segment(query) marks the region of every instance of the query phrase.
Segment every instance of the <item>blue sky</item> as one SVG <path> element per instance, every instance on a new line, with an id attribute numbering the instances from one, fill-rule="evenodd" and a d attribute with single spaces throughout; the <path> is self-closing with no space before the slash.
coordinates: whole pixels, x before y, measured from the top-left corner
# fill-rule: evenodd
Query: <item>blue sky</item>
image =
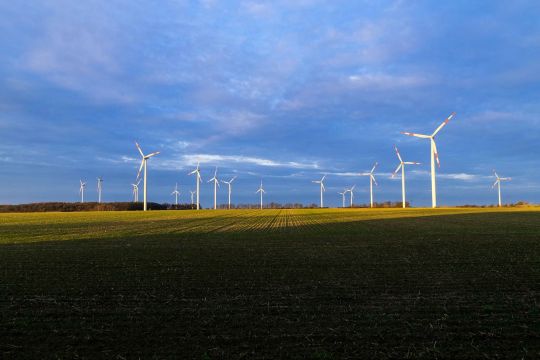
<path id="1" fill-rule="evenodd" d="M 222 178 L 238 175 L 233 192 L 234 202 L 256 202 L 258 182 L 263 178 L 268 201 L 318 203 L 318 187 L 310 182 L 327 173 L 326 204 L 336 206 L 342 202 L 337 192 L 356 183 L 358 203 L 369 202 L 368 177 L 351 176 L 368 170 L 378 161 L 375 201 L 400 200 L 400 180 L 388 178 L 398 164 L 392 145 L 397 144 L 405 160 L 424 163 L 407 171 L 408 199 L 416 206 L 430 205 L 429 141 L 403 136 L 400 131 L 430 133 L 454 110 L 457 114 L 437 138 L 441 164 L 438 174 L 438 192 L 440 205 L 496 203 L 496 192 L 491 189 L 493 168 L 514 180 L 503 185 L 503 201 L 540 202 L 540 21 L 540 3 L 533 1 L 267 1 L 88 1 L 37 1 L 0 3 L 0 185 L 0 203 L 21 203 L 39 201 L 77 201 L 79 178 L 89 181 L 87 199 L 96 199 L 96 178 L 102 175 L 105 201 L 131 200 L 131 186 L 140 160 L 133 141 L 139 141 L 145 152 L 162 151 L 149 161 L 149 201 L 171 202 L 175 182 L 179 182 L 182 202 L 186 202 L 195 178 L 187 176 L 199 159 L 204 182 L 201 198 L 203 207 L 211 205 L 212 187 L 208 182 L 216 165 Z M 220 189 L 219 202 L 227 201 L 224 187 Z"/>

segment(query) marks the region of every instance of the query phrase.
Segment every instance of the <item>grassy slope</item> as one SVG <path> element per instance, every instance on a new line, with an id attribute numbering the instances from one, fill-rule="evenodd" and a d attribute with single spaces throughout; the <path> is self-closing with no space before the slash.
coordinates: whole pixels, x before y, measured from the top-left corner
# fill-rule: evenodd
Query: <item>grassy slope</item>
<path id="1" fill-rule="evenodd" d="M 299 210 L 167 212 L 0 214 L 0 333 L 0 351 L 5 357 L 40 356 L 60 357 L 171 356 L 200 358 L 244 355 L 248 357 L 317 357 L 322 358 L 363 357 L 505 357 L 540 356 L 540 210 L 447 209 L 319 210 Z"/>

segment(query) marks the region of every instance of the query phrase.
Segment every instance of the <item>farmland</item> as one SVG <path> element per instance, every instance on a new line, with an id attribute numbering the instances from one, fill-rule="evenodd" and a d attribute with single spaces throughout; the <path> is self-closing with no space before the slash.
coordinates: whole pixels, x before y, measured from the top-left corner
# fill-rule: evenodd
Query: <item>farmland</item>
<path id="1" fill-rule="evenodd" d="M 540 210 L 526 209 L 347 209 L 114 212 L 0 214 L 0 351 L 3 358 L 73 357 L 94 358 L 322 358 L 536 358 L 540 356 Z"/>

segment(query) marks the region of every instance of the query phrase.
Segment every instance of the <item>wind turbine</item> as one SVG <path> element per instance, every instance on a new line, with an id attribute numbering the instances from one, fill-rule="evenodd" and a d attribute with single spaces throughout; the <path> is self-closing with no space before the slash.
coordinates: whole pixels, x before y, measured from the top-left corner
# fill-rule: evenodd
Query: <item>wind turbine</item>
<path id="1" fill-rule="evenodd" d="M 320 184 L 320 208 L 323 208 L 324 204 L 323 201 L 323 193 L 325 190 L 324 183 L 323 183 L 326 176 L 325 174 L 321 179 L 322 180 L 314 181 L 311 182 L 315 183 Z"/>
<path id="2" fill-rule="evenodd" d="M 431 157 L 431 172 L 432 194 L 432 207 L 437 208 L 436 186 L 435 167 L 435 160 L 440 168 L 440 163 L 436 145 L 434 138 L 441 129 L 455 116 L 455 112 L 453 112 L 433 133 L 432 135 L 426 135 L 407 132 L 401 132 L 406 135 L 420 138 L 429 139 L 431 144 L 431 151 L 430 149 Z"/>
<path id="3" fill-rule="evenodd" d="M 350 206 L 352 209 L 353 205 L 354 189 L 356 185 L 353 185 L 350 189 L 346 189 L 345 192 L 346 194 L 346 192 L 350 192 Z"/>
<path id="4" fill-rule="evenodd" d="M 180 194 L 180 192 L 178 190 L 178 184 L 176 183 L 174 191 L 170 194 L 173 195 L 175 195 L 175 204 L 177 207 L 178 203 L 178 197 Z"/>
<path id="5" fill-rule="evenodd" d="M 400 162 L 400 163 L 393 174 L 392 173 L 392 178 L 394 178 L 398 171 L 401 169 L 402 173 L 401 175 L 402 179 L 402 207 L 405 208 L 406 206 L 406 200 L 405 179 L 405 165 L 420 165 L 420 163 L 416 162 L 404 162 L 396 146 L 394 146 L 397 156 Z"/>
<path id="6" fill-rule="evenodd" d="M 80 182 L 80 190 L 79 190 L 81 197 L 81 203 L 84 203 L 84 191 L 86 186 L 86 182 L 83 182 L 81 179 Z"/>
<path id="7" fill-rule="evenodd" d="M 190 189 L 191 199 L 191 203 L 193 209 L 194 201 L 194 197 L 195 191 L 191 191 Z"/>
<path id="8" fill-rule="evenodd" d="M 141 148 L 137 142 L 135 142 L 137 148 L 142 158 L 141 164 L 136 179 L 139 179 L 141 171 L 144 169 L 143 198 L 144 203 L 143 208 L 144 211 L 147 211 L 147 160 L 152 157 L 160 153 L 158 150 L 158 152 L 154 152 L 147 155 L 144 155 L 144 154 Z"/>
<path id="9" fill-rule="evenodd" d="M 345 196 L 348 190 L 344 190 L 343 192 L 338 192 L 338 194 L 342 195 L 342 206 L 344 209 L 345 205 Z"/>
<path id="10" fill-rule="evenodd" d="M 265 193 L 265 190 L 263 188 L 262 179 L 261 182 L 259 189 L 255 192 L 258 193 L 260 193 L 260 208 L 262 211 L 263 207 L 263 193 Z"/>
<path id="11" fill-rule="evenodd" d="M 102 187 L 103 179 L 100 177 L 98 177 L 97 180 L 98 199 L 98 203 L 101 203 L 102 193 Z"/>
<path id="12" fill-rule="evenodd" d="M 371 171 L 367 173 L 359 174 L 362 176 L 369 176 L 370 178 L 370 207 L 373 208 L 373 183 L 375 183 L 375 185 L 378 185 L 375 179 L 374 175 L 374 171 L 378 164 L 376 161 Z"/>
<path id="13" fill-rule="evenodd" d="M 235 176 L 228 181 L 223 181 L 222 179 L 222 182 L 228 185 L 228 209 L 232 208 L 231 207 L 231 186 L 232 182 L 236 179 L 237 176 Z"/>
<path id="14" fill-rule="evenodd" d="M 501 181 L 509 181 L 512 179 L 510 178 L 503 178 L 499 177 L 495 170 L 493 170 L 496 178 L 496 180 L 492 187 L 493 189 L 497 184 L 498 188 L 498 206 L 500 207 L 502 206 L 501 195 Z"/>
<path id="15" fill-rule="evenodd" d="M 196 209 L 199 210 L 200 202 L 199 200 L 200 196 L 200 184 L 202 181 L 201 174 L 200 176 L 200 171 L 199 167 L 200 163 L 198 161 L 196 169 L 189 173 L 188 175 L 191 175 L 196 174 L 196 201 L 197 199 Z"/>
<path id="16" fill-rule="evenodd" d="M 138 190 L 138 186 L 141 180 L 139 179 L 136 183 L 132 184 L 133 189 L 134 201 L 134 202 L 138 202 L 138 194 L 139 194 Z"/>
<path id="17" fill-rule="evenodd" d="M 219 181 L 217 178 L 217 166 L 215 169 L 214 177 L 207 181 L 208 182 L 214 182 L 214 210 L 218 209 L 217 208 L 217 187 L 221 185 L 219 185 Z"/>

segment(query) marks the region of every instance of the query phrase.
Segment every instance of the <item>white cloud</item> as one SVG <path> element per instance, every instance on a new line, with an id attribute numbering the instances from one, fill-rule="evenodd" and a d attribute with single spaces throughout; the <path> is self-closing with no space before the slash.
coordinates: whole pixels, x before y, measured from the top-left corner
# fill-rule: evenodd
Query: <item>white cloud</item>
<path id="1" fill-rule="evenodd" d="M 490 176 L 486 176 L 474 174 L 460 173 L 440 173 L 436 174 L 437 178 L 454 180 L 469 181 L 475 181 L 486 178 L 490 178 Z M 424 170 L 413 170 L 409 173 L 416 175 L 428 175 L 432 174 L 428 171 Z"/>
<path id="2" fill-rule="evenodd" d="M 184 164 L 189 165 L 196 165 L 197 162 L 204 163 L 233 163 L 250 164 L 267 167 L 282 167 L 302 169 L 318 169 L 318 163 L 306 163 L 291 161 L 285 162 L 281 162 L 268 159 L 247 156 L 225 155 L 201 154 L 190 154 L 181 156 Z"/>
<path id="3" fill-rule="evenodd" d="M 350 75 L 348 79 L 354 87 L 364 88 L 389 90 L 390 89 L 397 89 L 417 87 L 429 84 L 430 82 L 426 77 L 415 75 L 392 75 L 381 73 L 361 73 L 356 75 Z"/>

